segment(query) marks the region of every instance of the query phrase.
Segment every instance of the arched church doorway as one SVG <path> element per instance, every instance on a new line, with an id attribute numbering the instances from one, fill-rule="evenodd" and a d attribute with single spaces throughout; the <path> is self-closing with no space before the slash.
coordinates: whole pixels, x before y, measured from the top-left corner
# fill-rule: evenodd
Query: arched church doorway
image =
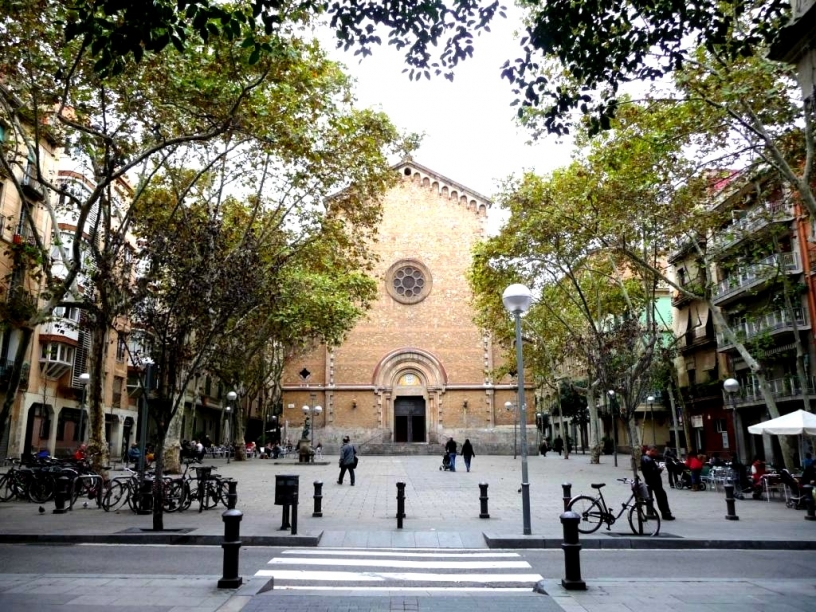
<path id="1" fill-rule="evenodd" d="M 426 403 L 423 396 L 409 396 L 401 397 L 397 396 L 394 403 L 394 441 L 398 443 L 426 443 Z"/>

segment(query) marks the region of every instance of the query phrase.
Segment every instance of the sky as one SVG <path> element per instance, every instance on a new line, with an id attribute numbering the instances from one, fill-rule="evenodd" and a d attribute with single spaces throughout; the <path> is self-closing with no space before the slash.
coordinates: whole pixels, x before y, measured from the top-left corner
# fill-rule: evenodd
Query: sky
<path id="1" fill-rule="evenodd" d="M 357 81 L 355 92 L 360 106 L 385 111 L 397 127 L 405 131 L 425 134 L 420 147 L 413 155 L 415 161 L 489 198 L 495 194 L 501 181 L 507 177 L 530 169 L 543 173 L 568 164 L 572 147 L 569 142 L 558 142 L 553 135 L 531 146 L 527 144 L 528 135 L 513 122 L 516 108 L 510 105 L 514 97 L 509 82 L 500 78 L 501 66 L 507 59 L 514 59 L 520 54 L 513 32 L 520 27 L 519 13 L 509 6 L 508 19 L 498 19 L 491 29 L 474 40 L 474 56 L 458 66 L 452 83 L 440 76 L 409 82 L 402 55 L 386 44 L 374 48 L 373 55 L 360 60 L 350 51 L 330 50 L 330 56 L 346 65 L 348 71 Z M 494 206 L 488 217 L 496 222 L 497 210 Z"/>

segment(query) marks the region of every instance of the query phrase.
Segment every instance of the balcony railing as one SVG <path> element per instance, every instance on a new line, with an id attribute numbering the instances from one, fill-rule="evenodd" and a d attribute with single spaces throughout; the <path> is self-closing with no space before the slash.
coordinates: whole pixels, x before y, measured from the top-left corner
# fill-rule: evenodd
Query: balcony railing
<path id="1" fill-rule="evenodd" d="M 723 301 L 768 279 L 780 272 L 786 273 L 797 272 L 801 270 L 797 252 L 789 252 L 769 256 L 730 275 L 715 286 L 712 293 L 712 298 L 715 303 Z"/>
<path id="2" fill-rule="evenodd" d="M 734 326 L 734 330 L 738 337 L 744 340 L 748 340 L 763 334 L 772 334 L 784 331 L 792 331 L 794 318 L 799 329 L 810 328 L 809 315 L 803 308 L 795 308 L 793 312 L 793 318 L 789 316 L 787 310 L 774 311 L 750 320 L 745 320 Z M 722 332 L 717 332 L 717 342 L 720 349 L 732 345 Z"/>
<path id="3" fill-rule="evenodd" d="M 754 207 L 748 211 L 744 217 L 737 219 L 714 238 L 709 249 L 713 252 L 723 251 L 738 243 L 749 235 L 758 231 L 772 223 L 793 219 L 792 209 L 788 206 L 784 206 L 777 203 L 766 203 Z"/>
<path id="4" fill-rule="evenodd" d="M 30 198 L 37 201 L 43 200 L 45 196 L 45 187 L 36 179 L 36 167 L 34 163 L 29 163 L 22 181 L 21 185 L 25 194 Z"/>
<path id="5" fill-rule="evenodd" d="M 773 397 L 778 400 L 794 399 L 802 396 L 802 387 L 797 376 L 786 376 L 782 378 L 766 381 Z M 765 401 L 757 381 L 752 380 L 749 384 L 742 386 L 737 396 L 736 405 L 762 403 Z M 816 388 L 816 379 L 813 377 L 807 377 L 808 395 L 814 394 Z M 725 406 L 730 406 L 731 398 L 724 393 Z"/>

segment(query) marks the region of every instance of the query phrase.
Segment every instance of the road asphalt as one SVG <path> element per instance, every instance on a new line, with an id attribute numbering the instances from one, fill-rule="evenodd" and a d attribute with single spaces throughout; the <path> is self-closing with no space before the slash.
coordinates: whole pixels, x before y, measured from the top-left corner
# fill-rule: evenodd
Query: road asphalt
<path id="1" fill-rule="evenodd" d="M 563 483 L 570 483 L 572 495 L 593 493 L 592 483 L 606 483 L 603 492 L 612 509 L 628 498 L 628 488 L 615 479 L 631 476 L 628 457 L 621 456 L 616 468 L 611 457 L 603 457 L 601 465 L 591 465 L 587 455 L 573 454 L 568 460 L 553 453 L 529 457 L 531 535 L 522 535 L 521 460 L 506 456 L 475 456 L 471 471 L 440 471 L 441 458 L 426 456 L 411 457 L 361 456 L 354 487 L 337 484 L 336 456 L 314 465 L 256 459 L 242 463 L 209 460 L 221 475 L 237 478 L 242 545 L 377 549 L 485 550 L 560 547 L 562 541 Z M 341 603 L 335 594 L 295 594 L 273 590 L 260 594 L 267 581 L 252 578 L 234 592 L 214 588 L 218 577 L 186 576 L 67 576 L 0 573 L 0 608 L 5 612 L 20 610 L 76 610 L 103 606 L 126 612 L 138 602 L 127 591 L 139 587 L 138 609 L 180 612 L 194 607 L 199 612 L 210 610 L 443 610 L 473 609 L 562 610 L 566 612 L 626 612 L 647 606 L 680 612 L 724 612 L 733 610 L 793 612 L 816 599 L 816 581 L 714 580 L 669 578 L 592 579 L 586 591 L 568 591 L 557 581 L 543 580 L 535 592 L 480 596 L 458 594 L 455 605 L 445 592 L 343 596 Z M 633 536 L 624 515 L 611 529 L 580 537 L 583 548 L 670 548 L 816 549 L 816 521 L 806 521 L 804 512 L 786 507 L 782 494 L 768 501 L 736 500 L 735 511 L 740 520 L 726 520 L 726 503 L 723 491 L 678 491 L 667 488 L 675 521 L 663 523 L 660 537 Z M 52 514 L 53 502 L 43 506 L 19 502 L 0 504 L 0 542 L 202 544 L 221 543 L 223 534 L 222 508 L 165 515 L 165 532 L 151 532 L 152 517 L 136 516 L 128 510 L 106 514 L 90 501 L 85 509 L 81 501 L 69 514 Z M 278 475 L 299 475 L 298 534 L 281 530 L 282 509 L 274 504 L 275 481 Z M 397 485 L 405 482 L 405 517 L 402 530 L 397 528 Z M 482 518 L 481 484 L 487 484 L 488 518 Z M 312 516 L 319 500 L 323 516 Z M 145 587 L 152 600 L 144 601 Z"/>

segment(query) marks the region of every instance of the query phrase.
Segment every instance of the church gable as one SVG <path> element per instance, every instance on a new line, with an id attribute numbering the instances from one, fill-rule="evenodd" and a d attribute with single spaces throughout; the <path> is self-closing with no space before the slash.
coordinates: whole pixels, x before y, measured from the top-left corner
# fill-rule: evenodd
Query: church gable
<path id="1" fill-rule="evenodd" d="M 395 170 L 400 173 L 404 180 L 410 180 L 436 193 L 443 198 L 452 200 L 467 210 L 471 210 L 480 216 L 486 216 L 488 208 L 492 203 L 488 198 L 415 162 L 411 159 L 407 159 L 394 166 Z"/>

